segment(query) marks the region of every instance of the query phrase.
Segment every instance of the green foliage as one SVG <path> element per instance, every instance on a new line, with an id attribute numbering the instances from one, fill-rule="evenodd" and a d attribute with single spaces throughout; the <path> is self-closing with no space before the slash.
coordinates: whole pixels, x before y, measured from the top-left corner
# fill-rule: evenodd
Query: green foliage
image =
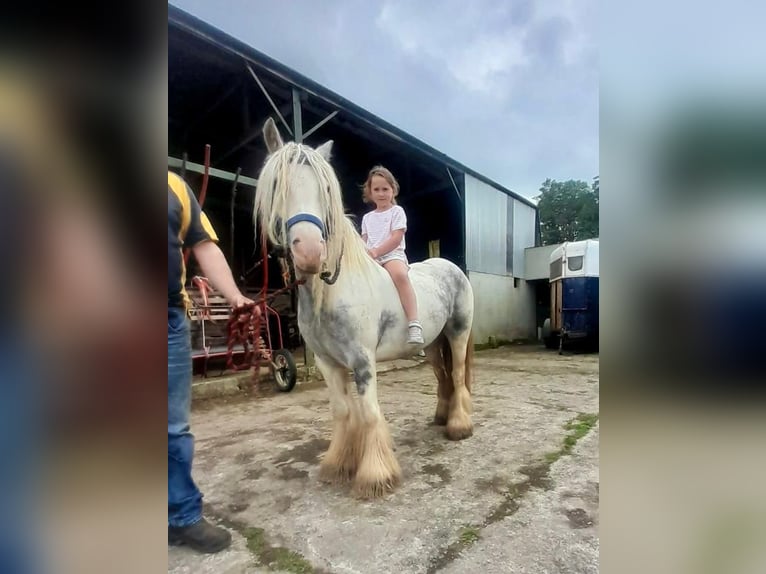
<path id="1" fill-rule="evenodd" d="M 569 433 L 564 439 L 562 448 L 557 451 L 546 453 L 545 458 L 546 463 L 551 464 L 558 460 L 561 456 L 570 454 L 573 448 L 581 438 L 585 436 L 595 425 L 599 418 L 598 414 L 579 413 L 577 417 L 567 422 L 564 427 Z"/>
<path id="2" fill-rule="evenodd" d="M 459 540 L 461 544 L 465 546 L 469 546 L 479 540 L 480 536 L 480 532 L 479 528 L 471 525 L 467 525 L 462 528 L 459 535 Z"/>
<path id="3" fill-rule="evenodd" d="M 540 189 L 541 194 L 537 196 L 540 222 L 542 245 L 549 245 L 569 241 L 592 239 L 599 237 L 599 180 L 598 175 L 591 186 L 580 180 L 570 180 L 563 182 L 547 179 Z"/>
<path id="4" fill-rule="evenodd" d="M 300 554 L 281 547 L 273 547 L 268 544 L 265 539 L 265 531 L 261 528 L 246 528 L 243 533 L 246 540 L 247 547 L 259 563 L 265 566 L 270 570 L 298 574 L 311 574 L 314 570 L 311 564 Z"/>

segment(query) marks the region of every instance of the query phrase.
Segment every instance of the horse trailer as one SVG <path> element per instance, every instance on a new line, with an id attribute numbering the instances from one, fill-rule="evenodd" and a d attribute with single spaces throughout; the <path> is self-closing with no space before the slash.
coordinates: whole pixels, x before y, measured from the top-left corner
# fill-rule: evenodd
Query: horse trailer
<path id="1" fill-rule="evenodd" d="M 562 350 L 568 343 L 583 343 L 589 348 L 598 348 L 599 320 L 599 240 L 586 240 L 585 241 L 565 242 L 552 252 L 549 259 L 549 279 L 551 303 L 551 317 L 545 320 L 543 328 L 543 337 L 546 347 Z"/>

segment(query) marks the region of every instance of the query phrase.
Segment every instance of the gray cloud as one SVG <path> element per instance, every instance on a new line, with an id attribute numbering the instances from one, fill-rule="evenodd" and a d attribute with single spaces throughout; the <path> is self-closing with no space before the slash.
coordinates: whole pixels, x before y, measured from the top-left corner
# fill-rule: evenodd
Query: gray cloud
<path id="1" fill-rule="evenodd" d="M 384 2 L 362 2 L 347 0 L 273 2 L 177 0 L 172 3 L 275 58 L 478 171 L 521 194 L 533 197 L 545 178 L 590 180 L 598 171 L 598 56 L 595 46 L 595 1 L 548 0 L 538 4 L 526 0 L 422 1 L 389 0 Z"/>

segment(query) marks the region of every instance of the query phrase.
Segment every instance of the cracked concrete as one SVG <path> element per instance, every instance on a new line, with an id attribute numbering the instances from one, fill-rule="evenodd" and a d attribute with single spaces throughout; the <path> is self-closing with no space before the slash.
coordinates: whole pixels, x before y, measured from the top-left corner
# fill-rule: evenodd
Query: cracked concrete
<path id="1" fill-rule="evenodd" d="M 474 437 L 451 443 L 430 423 L 435 407 L 435 378 L 427 365 L 384 373 L 379 377 L 379 399 L 392 433 L 403 474 L 402 485 L 392 494 L 378 501 L 360 502 L 352 497 L 348 486 L 329 486 L 317 481 L 318 463 L 328 443 L 331 428 L 326 388 L 320 383 L 299 384 L 291 394 L 264 392 L 252 398 L 234 397 L 195 403 L 191 427 L 197 439 L 194 475 L 205 496 L 206 515 L 230 528 L 235 536 L 232 548 L 215 556 L 203 556 L 184 548 L 168 548 L 169 573 L 249 573 L 279 571 L 307 571 L 342 573 L 549 573 L 554 572 L 589 573 L 598 571 L 598 423 L 568 453 L 557 458 L 545 456 L 561 450 L 568 433 L 567 424 L 581 413 L 598 414 L 598 355 L 562 355 L 527 345 L 483 351 L 476 354 L 476 381 L 474 391 Z M 296 562 L 270 566 L 248 547 L 247 533 L 262 528 L 263 544 L 291 554 Z"/>

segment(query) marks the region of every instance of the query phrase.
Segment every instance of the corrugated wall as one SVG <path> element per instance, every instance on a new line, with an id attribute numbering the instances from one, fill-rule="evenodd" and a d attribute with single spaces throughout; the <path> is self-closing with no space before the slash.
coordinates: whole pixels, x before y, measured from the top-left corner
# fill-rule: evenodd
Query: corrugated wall
<path id="1" fill-rule="evenodd" d="M 524 278 L 524 250 L 535 245 L 535 209 L 467 174 L 465 180 L 466 238 L 466 267 L 471 271 Z"/>
<path id="2" fill-rule="evenodd" d="M 501 275 L 506 275 L 507 195 L 498 191 L 489 185 L 466 174 L 465 179 L 466 241 L 466 266 L 469 271 L 477 271 Z"/>
<path id="3" fill-rule="evenodd" d="M 474 318 L 474 332 L 477 342 L 485 342 L 490 335 L 500 339 L 535 338 L 536 332 L 535 289 L 524 280 L 524 251 L 535 244 L 535 209 L 467 174 L 465 178 L 466 242 L 466 265 L 474 292 L 475 309 Z"/>
<path id="4" fill-rule="evenodd" d="M 509 197 L 509 200 L 515 204 L 514 208 L 513 227 L 514 244 L 513 257 L 513 275 L 522 278 L 527 278 L 527 274 L 525 268 L 525 249 L 529 247 L 534 247 L 535 243 L 535 221 L 536 213 L 535 209 L 514 199 Z"/>

